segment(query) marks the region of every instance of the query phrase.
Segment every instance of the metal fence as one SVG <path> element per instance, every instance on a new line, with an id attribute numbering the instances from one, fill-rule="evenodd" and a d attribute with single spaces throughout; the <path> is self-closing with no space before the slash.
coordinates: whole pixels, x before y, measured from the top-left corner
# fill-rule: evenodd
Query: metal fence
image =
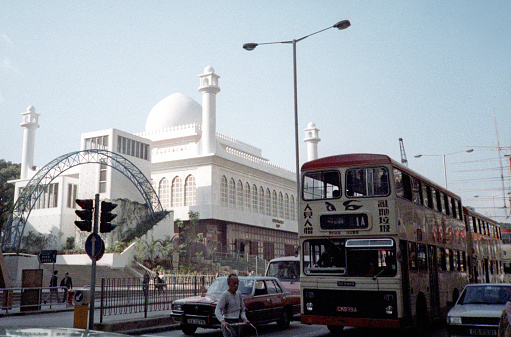
<path id="1" fill-rule="evenodd" d="M 215 280 L 215 275 L 166 275 L 164 283 L 160 283 L 156 284 L 152 282 L 145 286 L 140 278 L 116 279 L 111 279 L 103 278 L 101 283 L 100 304 L 100 323 L 102 323 L 104 316 L 129 314 L 134 313 L 143 313 L 146 318 L 149 311 L 159 311 L 170 310 L 172 301 L 185 297 L 199 295 Z"/>
<path id="2" fill-rule="evenodd" d="M 8 288 L 0 288 L 0 312 L 6 314 L 31 311 L 52 310 L 65 308 L 71 304 L 68 297 L 64 294 L 68 292 L 66 287 L 31 287 L 29 288 L 12 287 Z"/>

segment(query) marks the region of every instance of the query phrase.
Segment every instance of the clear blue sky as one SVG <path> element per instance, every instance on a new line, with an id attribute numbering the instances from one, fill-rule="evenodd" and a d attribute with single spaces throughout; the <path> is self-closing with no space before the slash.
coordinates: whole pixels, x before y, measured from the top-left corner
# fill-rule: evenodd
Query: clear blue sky
<path id="1" fill-rule="evenodd" d="M 308 122 L 314 122 L 320 130 L 319 156 L 357 152 L 384 153 L 400 161 L 399 138 L 403 137 L 410 168 L 443 185 L 442 157 L 413 158 L 417 154 L 447 154 L 474 148 L 474 153 L 447 156 L 448 187 L 463 197 L 466 205 L 491 207 L 478 210 L 493 216 L 492 200 L 502 207 L 502 196 L 497 151 L 486 151 L 497 146 L 494 113 L 502 147 L 511 147 L 511 1 L 477 1 L 99 1 L 0 1 L 0 158 L 21 163 L 22 138 L 21 115 L 30 104 L 41 114 L 40 127 L 36 133 L 35 165 L 42 166 L 57 156 L 79 149 L 80 133 L 114 127 L 129 132 L 143 131 L 148 113 L 157 102 L 174 92 L 182 92 L 200 103 L 198 75 L 210 64 L 219 75 L 221 91 L 217 97 L 217 131 L 262 148 L 264 156 L 276 164 L 295 170 L 294 140 L 292 46 L 283 44 L 261 46 L 250 52 L 241 49 L 244 43 L 292 40 L 330 26 L 343 19 L 349 19 L 353 25 L 343 32 L 332 28 L 297 44 L 300 139 Z M 509 163 L 504 162 L 504 176 L 509 177 Z M 305 158 L 305 145 L 301 143 L 302 163 Z M 510 191 L 509 178 L 505 186 Z"/>

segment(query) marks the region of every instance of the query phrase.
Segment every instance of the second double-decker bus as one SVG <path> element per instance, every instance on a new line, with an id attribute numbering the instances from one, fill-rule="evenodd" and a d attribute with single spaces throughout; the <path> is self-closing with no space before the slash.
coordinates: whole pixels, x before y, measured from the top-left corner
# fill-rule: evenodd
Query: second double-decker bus
<path id="1" fill-rule="evenodd" d="M 299 207 L 299 233 L 302 259 L 308 261 L 305 267 L 302 260 L 301 288 L 302 302 L 301 323 L 327 325 L 331 332 L 340 332 L 344 326 L 365 327 L 400 328 L 414 326 L 421 329 L 431 321 L 445 318 L 447 311 L 469 280 L 467 257 L 467 236 L 460 197 L 436 184 L 385 155 L 373 154 L 345 154 L 318 159 L 305 163 L 302 167 L 302 191 Z"/>
<path id="2" fill-rule="evenodd" d="M 467 236 L 468 240 L 468 250 L 470 258 L 470 281 L 474 283 L 497 283 L 504 282 L 503 260 L 504 256 L 503 249 L 502 235 L 499 223 L 494 220 L 476 212 L 472 209 L 467 207 L 463 207 L 464 218 L 467 230 L 471 234 Z"/>

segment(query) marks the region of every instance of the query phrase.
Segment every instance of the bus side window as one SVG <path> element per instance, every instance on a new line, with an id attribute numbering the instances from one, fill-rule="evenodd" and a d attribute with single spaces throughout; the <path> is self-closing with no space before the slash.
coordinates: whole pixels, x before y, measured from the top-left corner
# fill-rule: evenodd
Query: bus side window
<path id="1" fill-rule="evenodd" d="M 427 270 L 427 254 L 426 245 L 424 244 L 418 244 L 417 247 L 417 265 L 420 271 L 425 271 Z"/>

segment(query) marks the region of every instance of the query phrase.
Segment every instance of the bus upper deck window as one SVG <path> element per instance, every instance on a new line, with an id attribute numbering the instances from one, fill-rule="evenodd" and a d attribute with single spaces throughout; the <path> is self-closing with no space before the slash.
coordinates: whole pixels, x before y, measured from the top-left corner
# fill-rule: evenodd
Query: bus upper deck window
<path id="1" fill-rule="evenodd" d="M 364 197 L 385 196 L 389 194 L 389 181 L 387 168 L 382 167 L 376 168 L 367 168 L 351 169 L 346 172 L 346 195 L 352 197 Z"/>
<path id="2" fill-rule="evenodd" d="M 304 200 L 309 200 L 332 199 L 340 198 L 341 184 L 340 174 L 339 171 L 321 171 L 319 172 L 305 172 L 303 179 L 303 196 Z"/>

